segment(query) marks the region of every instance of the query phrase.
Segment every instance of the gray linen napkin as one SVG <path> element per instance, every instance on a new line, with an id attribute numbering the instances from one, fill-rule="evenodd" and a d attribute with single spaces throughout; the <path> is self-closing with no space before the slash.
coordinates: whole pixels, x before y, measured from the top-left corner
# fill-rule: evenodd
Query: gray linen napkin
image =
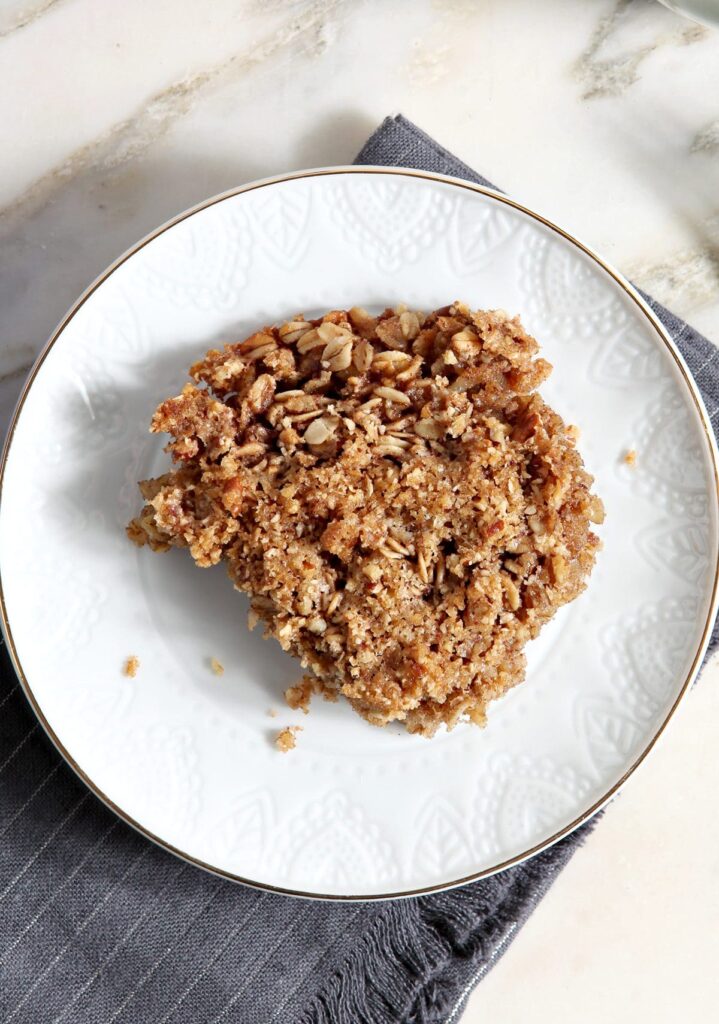
<path id="1" fill-rule="evenodd" d="M 469 991 L 494 965 L 590 829 L 590 824 L 523 865 L 453 892 L 395 902 L 363 904 L 316 903 L 262 893 L 221 880 L 181 862 L 133 832 L 91 795 L 55 752 L 32 715 L 4 652 L 0 683 L 0 1019 L 6 1024 L 218 1024 L 229 1021 L 244 1024 L 447 1024 L 458 1019 Z M 387 120 L 362 150 L 357 162 L 413 166 L 484 181 L 402 117 Z M 719 400 L 719 356 L 713 345 L 671 314 L 652 303 L 683 352 L 701 388 L 715 424 Z"/>

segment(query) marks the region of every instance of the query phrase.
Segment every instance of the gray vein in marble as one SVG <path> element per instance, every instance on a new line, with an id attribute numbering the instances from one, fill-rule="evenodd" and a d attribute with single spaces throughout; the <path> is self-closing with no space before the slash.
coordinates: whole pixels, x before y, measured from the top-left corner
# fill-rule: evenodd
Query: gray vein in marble
<path id="1" fill-rule="evenodd" d="M 692 309 L 715 300 L 719 286 L 719 214 L 716 214 L 705 223 L 705 237 L 701 245 L 683 248 L 656 262 L 642 261 L 625 268 L 628 277 L 659 300 L 681 314 L 688 315 Z"/>
<path id="2" fill-rule="evenodd" d="M 61 5 L 66 0 L 39 0 L 31 5 L 24 5 L 17 9 L 4 12 L 0 11 L 0 40 L 28 26 L 37 20 L 51 8 Z"/>
<path id="3" fill-rule="evenodd" d="M 310 0 L 263 42 L 255 43 L 225 60 L 174 83 L 150 97 L 144 106 L 132 116 L 115 124 L 107 132 L 71 153 L 65 160 L 32 183 L 24 192 L 0 209 L 0 225 L 6 227 L 9 222 L 34 213 L 46 206 L 70 181 L 89 169 L 110 173 L 136 159 L 168 133 L 175 123 L 192 110 L 196 102 L 206 90 L 243 75 L 248 70 L 277 55 L 293 44 L 303 47 L 306 53 L 321 53 L 333 39 L 328 21 L 329 15 L 343 4 L 345 0 Z"/>
<path id="4" fill-rule="evenodd" d="M 24 361 L 20 365 L 1 373 L 0 374 L 0 385 L 5 385 L 10 383 L 15 380 L 23 379 L 27 376 L 35 361 L 34 355 L 29 361 Z M 3 357 L 7 354 L 3 351 Z"/>
<path id="5" fill-rule="evenodd" d="M 36 347 L 28 344 L 5 342 L 0 351 L 0 382 L 28 369 L 34 361 L 36 356 Z"/>
<path id="6" fill-rule="evenodd" d="M 30 363 L 0 375 L 0 437 L 4 437 L 9 423 L 10 417 L 20 395 L 22 388 L 33 363 Z"/>
<path id="7" fill-rule="evenodd" d="M 649 42 L 626 49 L 615 55 L 602 57 L 601 52 L 610 41 L 615 41 L 618 34 L 643 6 L 638 7 L 634 0 L 616 0 L 610 13 L 601 18 L 591 36 L 587 46 L 574 66 L 574 74 L 583 85 L 582 99 L 589 99 L 621 95 L 638 80 L 640 67 L 649 56 L 662 47 L 670 45 L 689 45 L 704 39 L 709 35 L 709 30 L 702 26 L 694 24 L 688 25 L 681 23 L 673 30 L 659 33 Z"/>
<path id="8" fill-rule="evenodd" d="M 36 359 L 38 346 L 34 343 L 16 343 L 4 341 L 0 349 L 0 384 L 4 384 L 19 376 L 25 376 Z"/>
<path id="9" fill-rule="evenodd" d="M 717 119 L 696 134 L 691 145 L 691 152 L 695 153 L 699 152 L 712 153 L 719 150 L 719 119 Z"/>

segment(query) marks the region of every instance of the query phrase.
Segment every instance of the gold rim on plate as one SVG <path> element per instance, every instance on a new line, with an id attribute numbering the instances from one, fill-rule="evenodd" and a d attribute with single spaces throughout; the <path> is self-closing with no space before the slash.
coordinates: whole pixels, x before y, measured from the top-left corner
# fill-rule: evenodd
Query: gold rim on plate
<path id="1" fill-rule="evenodd" d="M 27 378 L 15 408 L 6 437 L 0 461 L 0 504 L 2 500 L 6 466 L 14 435 L 25 401 L 46 357 L 75 315 L 95 291 L 123 264 L 157 237 L 194 214 L 240 194 L 292 180 L 341 174 L 380 174 L 427 179 L 483 194 L 519 211 L 558 234 L 598 264 L 634 302 L 671 355 L 690 393 L 703 428 L 711 457 L 716 501 L 719 506 L 719 454 L 710 421 L 697 387 L 681 355 L 661 323 L 636 290 L 594 251 L 551 221 L 495 190 L 446 175 L 400 167 L 340 166 L 299 171 L 260 180 L 227 191 L 202 202 L 167 221 L 121 255 L 80 296 L 61 321 L 40 353 Z M 105 794 L 72 758 L 45 717 L 22 667 L 8 617 L 2 581 L 0 576 L 0 622 L 12 663 L 26 697 L 46 733 L 65 761 L 96 796 L 111 810 L 141 835 L 187 862 L 218 876 L 264 891 L 303 898 L 334 901 L 372 901 L 417 896 L 456 888 L 514 866 L 555 844 L 587 821 L 616 794 L 650 752 L 666 728 L 699 671 L 710 637 L 719 599 L 719 566 L 717 562 L 712 583 L 711 599 L 699 643 L 689 671 L 675 700 L 662 723 L 639 755 L 616 783 L 577 818 L 545 840 L 523 852 L 496 865 L 448 882 L 416 889 L 369 895 L 332 895 L 295 890 L 252 880 L 209 864 L 188 854 L 159 837 L 133 819 Z"/>

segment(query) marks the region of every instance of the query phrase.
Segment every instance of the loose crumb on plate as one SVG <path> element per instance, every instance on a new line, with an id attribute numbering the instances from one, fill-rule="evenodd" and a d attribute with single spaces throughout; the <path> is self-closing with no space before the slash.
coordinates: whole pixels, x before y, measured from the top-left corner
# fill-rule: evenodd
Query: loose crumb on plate
<path id="1" fill-rule="evenodd" d="M 124 675 L 133 678 L 137 675 L 140 663 L 138 657 L 134 655 L 130 655 L 126 660 L 123 667 L 123 671 Z"/>
<path id="2" fill-rule="evenodd" d="M 630 466 L 635 466 L 637 458 L 637 453 L 635 449 L 629 449 L 625 454 L 623 458 L 624 463 Z"/>
<path id="3" fill-rule="evenodd" d="M 273 708 L 269 708 L 267 712 L 268 716 L 273 718 L 277 717 L 277 711 Z"/>
<path id="4" fill-rule="evenodd" d="M 222 676 L 224 673 L 224 667 L 215 657 L 211 657 L 210 661 L 210 665 L 213 672 L 216 676 Z"/>
<path id="5" fill-rule="evenodd" d="M 296 733 L 303 728 L 299 726 L 289 726 L 279 732 L 275 740 L 275 745 L 279 751 L 285 753 L 295 748 L 296 744 Z"/>

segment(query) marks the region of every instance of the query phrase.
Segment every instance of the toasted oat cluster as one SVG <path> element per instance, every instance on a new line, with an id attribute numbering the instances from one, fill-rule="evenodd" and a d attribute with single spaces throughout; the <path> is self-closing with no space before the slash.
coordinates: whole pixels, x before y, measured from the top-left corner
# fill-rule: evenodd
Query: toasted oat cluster
<path id="1" fill-rule="evenodd" d="M 308 674 L 286 693 L 289 705 L 306 709 L 312 692 L 334 700 L 341 694 L 373 725 L 402 721 L 410 731 L 431 736 L 442 722 L 451 728 L 460 718 L 484 725 L 488 703 L 524 678 L 524 646 L 561 607 L 582 592 L 600 544 L 590 526 L 603 520 L 603 508 L 576 448 L 576 435 L 535 391 L 552 370 L 518 320 L 500 311 L 471 311 L 459 302 L 426 315 L 401 308 L 373 316 L 358 308 L 331 311 L 320 319 L 297 318 L 210 353 L 189 370 L 193 382 L 157 408 L 150 430 L 171 435 L 172 471 L 140 485 L 147 505 L 127 529 L 131 539 L 159 551 L 185 546 L 200 567 L 224 560 L 234 585 L 251 596 L 251 625 L 259 619 L 284 648 L 299 657 Z"/>

